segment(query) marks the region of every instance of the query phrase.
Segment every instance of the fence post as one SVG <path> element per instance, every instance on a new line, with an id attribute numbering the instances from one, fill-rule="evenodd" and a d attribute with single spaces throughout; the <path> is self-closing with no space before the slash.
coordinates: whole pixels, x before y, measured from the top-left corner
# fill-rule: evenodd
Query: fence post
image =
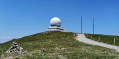
<path id="1" fill-rule="evenodd" d="M 115 37 L 114 39 L 114 45 L 115 43 Z"/>
<path id="2" fill-rule="evenodd" d="M 98 40 L 100 40 L 100 36 L 98 36 Z"/>
<path id="3" fill-rule="evenodd" d="M 91 34 L 91 38 L 92 40 L 92 36 Z"/>

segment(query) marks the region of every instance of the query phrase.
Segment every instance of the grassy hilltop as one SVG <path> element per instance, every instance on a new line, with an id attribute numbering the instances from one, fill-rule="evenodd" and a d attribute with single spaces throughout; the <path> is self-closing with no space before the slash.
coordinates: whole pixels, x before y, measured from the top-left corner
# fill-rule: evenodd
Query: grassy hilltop
<path id="1" fill-rule="evenodd" d="M 107 59 L 105 58 L 110 59 L 118 59 L 118 57 L 119 53 L 113 50 L 110 50 L 110 49 L 97 46 L 90 45 L 79 42 L 74 38 L 76 37 L 75 33 L 67 32 L 42 32 L 44 33 L 40 33 L 28 36 L 18 39 L 14 39 L 8 42 L 1 44 L 0 45 L 0 58 L 2 59 L 7 58 L 22 59 Z M 21 46 L 26 52 L 27 50 L 27 53 L 19 54 L 10 54 L 5 52 L 10 48 L 10 47 L 12 43 L 13 42 L 16 41 L 20 47 Z M 46 50 L 43 52 L 39 51 L 43 48 Z"/>

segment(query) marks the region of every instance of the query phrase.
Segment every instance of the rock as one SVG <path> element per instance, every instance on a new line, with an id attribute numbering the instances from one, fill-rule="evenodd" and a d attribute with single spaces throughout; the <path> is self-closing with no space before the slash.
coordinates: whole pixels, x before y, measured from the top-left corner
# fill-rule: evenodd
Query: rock
<path id="1" fill-rule="evenodd" d="M 9 50 L 5 52 L 10 53 L 25 53 L 24 49 L 21 47 L 15 42 L 13 42 L 13 43 Z"/>
<path id="2" fill-rule="evenodd" d="M 43 48 L 42 47 L 40 51 L 42 52 L 45 52 L 45 49 Z"/>

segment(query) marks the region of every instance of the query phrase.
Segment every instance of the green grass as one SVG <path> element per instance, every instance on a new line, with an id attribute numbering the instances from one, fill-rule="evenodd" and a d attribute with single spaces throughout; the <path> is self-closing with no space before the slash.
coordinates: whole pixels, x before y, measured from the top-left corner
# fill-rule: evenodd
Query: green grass
<path id="1" fill-rule="evenodd" d="M 87 38 L 89 38 L 93 40 L 105 43 L 115 45 L 119 46 L 119 36 L 108 35 L 104 35 L 94 34 L 85 34 Z M 115 44 L 114 41 L 114 37 L 115 39 Z"/>
<path id="2" fill-rule="evenodd" d="M 117 59 L 119 54 L 119 53 L 114 50 L 110 50 L 110 49 L 97 46 L 90 45 L 79 42 L 75 39 L 75 34 L 70 32 L 43 32 L 45 33 L 40 33 L 28 36 L 18 39 L 14 39 L 8 42 L 1 44 L 0 45 L 0 55 L 2 59 L 4 58 L 13 57 L 15 59 L 80 59 L 78 58 L 83 59 L 107 59 L 105 58 L 109 59 L 113 59 L 115 58 Z M 27 53 L 19 54 L 10 54 L 5 52 L 10 48 L 10 47 L 12 43 L 12 42 L 16 41 L 18 44 L 19 45 L 24 48 L 25 51 L 27 51 Z M 45 52 L 41 52 L 40 49 L 43 48 L 45 49 Z"/>

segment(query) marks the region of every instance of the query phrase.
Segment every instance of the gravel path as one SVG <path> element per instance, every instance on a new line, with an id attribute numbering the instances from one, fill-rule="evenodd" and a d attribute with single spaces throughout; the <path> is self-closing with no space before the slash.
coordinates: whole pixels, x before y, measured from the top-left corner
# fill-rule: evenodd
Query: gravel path
<path id="1" fill-rule="evenodd" d="M 86 38 L 84 34 L 77 34 L 79 36 L 76 37 L 76 41 L 77 40 L 84 43 L 88 44 L 95 45 L 108 48 L 111 49 L 113 49 L 119 52 L 119 46 L 112 45 L 100 42 L 99 42 Z"/>

